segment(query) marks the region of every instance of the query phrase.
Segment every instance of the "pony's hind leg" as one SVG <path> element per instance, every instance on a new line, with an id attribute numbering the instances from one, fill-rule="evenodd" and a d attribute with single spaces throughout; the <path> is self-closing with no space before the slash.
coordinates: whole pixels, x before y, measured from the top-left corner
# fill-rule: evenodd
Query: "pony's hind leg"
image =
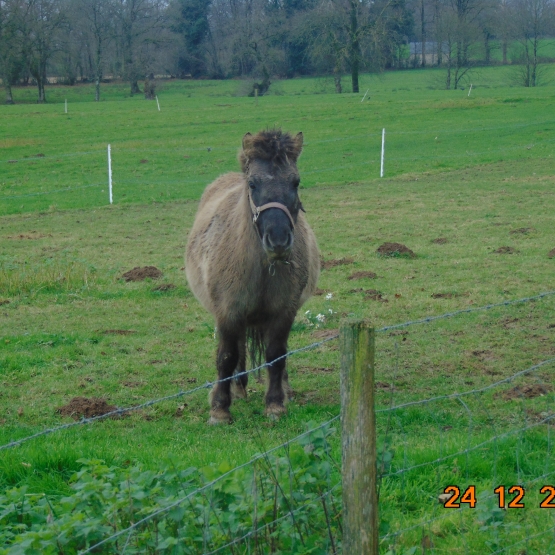
<path id="1" fill-rule="evenodd" d="M 238 340 L 239 359 L 234 374 L 242 374 L 241 376 L 235 376 L 231 384 L 231 391 L 232 399 L 247 399 L 247 393 L 248 375 L 243 373 L 246 369 L 246 343 L 244 338 Z"/>
<path id="2" fill-rule="evenodd" d="M 230 423 L 232 419 L 229 409 L 231 402 L 231 378 L 239 360 L 240 352 L 239 354 L 237 331 L 231 331 L 228 327 L 218 325 L 219 333 L 219 342 L 217 356 L 217 361 L 218 379 L 219 381 L 212 390 L 209 397 L 211 406 L 209 424 Z"/>

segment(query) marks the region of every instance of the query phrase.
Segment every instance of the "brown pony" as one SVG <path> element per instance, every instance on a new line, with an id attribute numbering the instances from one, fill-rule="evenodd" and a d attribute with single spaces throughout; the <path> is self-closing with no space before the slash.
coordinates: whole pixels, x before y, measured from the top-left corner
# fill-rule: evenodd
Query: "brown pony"
<path id="1" fill-rule="evenodd" d="M 286 353 L 288 338 L 297 311 L 314 292 L 319 274 L 319 254 L 315 237 L 303 214 L 304 210 L 298 195 L 300 179 L 296 163 L 302 149 L 303 134 L 293 136 L 276 129 L 244 136 L 239 156 L 242 173 L 226 173 L 209 185 L 202 196 L 194 224 L 189 236 L 186 257 L 186 273 L 192 291 L 206 309 L 214 315 L 219 338 L 217 357 L 218 380 L 228 379 L 214 386 L 210 396 L 210 423 L 230 423 L 231 388 L 233 380 L 234 395 L 245 398 L 248 376 L 244 375 L 231 379 L 233 374 L 245 371 L 247 340 L 261 349 L 268 364 Z M 284 384 L 288 388 L 285 358 L 268 366 L 268 387 L 266 395 L 266 415 L 276 417 L 285 412 Z"/>

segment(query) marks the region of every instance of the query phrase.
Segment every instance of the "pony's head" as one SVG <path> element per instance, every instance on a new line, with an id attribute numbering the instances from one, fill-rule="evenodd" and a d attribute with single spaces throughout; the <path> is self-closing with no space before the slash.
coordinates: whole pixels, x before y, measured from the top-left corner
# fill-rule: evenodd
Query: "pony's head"
<path id="1" fill-rule="evenodd" d="M 271 261 L 288 260 L 294 240 L 294 230 L 299 210 L 303 209 L 298 194 L 300 178 L 296 162 L 302 151 L 303 136 L 300 132 L 294 137 L 277 129 L 259 132 L 256 136 L 248 133 L 243 137 L 242 149 L 238 155 L 248 188 L 249 202 L 253 216 L 253 221 L 265 251 Z"/>

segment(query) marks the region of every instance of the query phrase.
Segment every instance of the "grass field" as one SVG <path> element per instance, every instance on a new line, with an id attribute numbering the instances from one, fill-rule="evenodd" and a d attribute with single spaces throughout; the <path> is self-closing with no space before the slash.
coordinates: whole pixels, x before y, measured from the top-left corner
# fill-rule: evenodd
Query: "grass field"
<path id="1" fill-rule="evenodd" d="M 125 86 L 104 86 L 106 102 L 90 103 L 92 87 L 58 88 L 48 91 L 51 104 L 1 107 L 0 168 L 0 444 L 70 420 L 55 413 L 74 396 L 101 397 L 118 406 L 131 406 L 215 379 L 213 321 L 189 292 L 182 269 L 186 239 L 203 187 L 221 172 L 237 169 L 236 155 L 243 133 L 273 125 L 305 134 L 305 149 L 300 161 L 303 200 L 324 260 L 345 260 L 321 272 L 319 287 L 333 297 L 314 296 L 300 312 L 291 336 L 290 348 L 307 345 L 323 335 L 303 314 L 328 314 L 324 330 L 336 329 L 344 316 L 368 317 L 377 327 L 554 290 L 555 259 L 547 256 L 555 247 L 554 86 L 530 90 L 510 86 L 506 67 L 475 71 L 472 92 L 439 90 L 440 72 L 433 70 L 363 76 L 361 89 L 370 96 L 330 94 L 333 84 L 322 78 L 275 82 L 272 95 L 258 100 L 239 96 L 240 81 L 165 83 L 159 93 L 161 112 L 153 102 L 127 97 Z M 551 426 L 543 424 L 489 443 L 466 454 L 406 472 L 410 466 L 429 462 L 538 422 L 553 415 L 553 363 L 506 386 L 459 401 L 447 400 L 378 415 L 379 437 L 393 457 L 390 471 L 401 473 L 382 480 L 381 515 L 391 535 L 382 542 L 383 553 L 509 553 L 544 554 L 553 552 L 553 511 L 538 508 L 540 481 L 530 485 L 526 508 L 497 512 L 483 499 L 478 510 L 447 511 L 436 500 L 447 484 L 475 485 L 482 498 L 500 484 L 511 485 L 547 477 L 540 484 L 554 484 Z M 337 343 L 289 359 L 289 370 L 296 395 L 285 418 L 274 424 L 263 417 L 263 386 L 251 379 L 250 401 L 233 404 L 234 425 L 209 428 L 206 391 L 134 413 L 130 417 L 59 432 L 0 453 L 0 489 L 27 485 L 31 491 L 57 496 L 69 493 L 68 478 L 81 467 L 80 459 L 102 459 L 113 465 L 137 464 L 152 470 L 171 460 L 183 468 L 224 461 L 232 466 L 303 431 L 305 422 L 324 422 L 339 413 Z M 543 300 L 470 314 L 377 336 L 378 408 L 486 386 L 555 355 L 555 296 Z M 157 282 L 126 283 L 120 278 L 129 268 L 156 265 L 165 275 Z M 375 250 L 385 241 L 403 242 L 417 254 L 415 259 L 379 257 Z M 113 149 L 114 205 L 107 205 L 106 144 Z M 379 179 L 381 128 L 387 136 L 385 178 Z M 347 279 L 357 271 L 373 271 L 377 278 Z M 332 436 L 332 455 L 340 461 L 338 437 Z M 17 91 L 14 98 L 29 99 L 31 90 Z M 165 291 L 153 290 L 162 283 L 176 286 Z M 62 111 L 67 96 L 70 113 Z"/>

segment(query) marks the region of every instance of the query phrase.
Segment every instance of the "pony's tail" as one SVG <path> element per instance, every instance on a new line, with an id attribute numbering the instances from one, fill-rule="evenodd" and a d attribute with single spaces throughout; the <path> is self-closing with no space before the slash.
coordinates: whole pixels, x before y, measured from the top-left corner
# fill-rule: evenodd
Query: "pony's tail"
<path id="1" fill-rule="evenodd" d="M 263 364 L 265 356 L 265 348 L 262 331 L 256 327 L 249 327 L 247 330 L 247 347 L 252 367 L 254 368 Z M 260 369 L 257 373 L 257 378 L 259 382 L 261 378 L 261 373 Z"/>

